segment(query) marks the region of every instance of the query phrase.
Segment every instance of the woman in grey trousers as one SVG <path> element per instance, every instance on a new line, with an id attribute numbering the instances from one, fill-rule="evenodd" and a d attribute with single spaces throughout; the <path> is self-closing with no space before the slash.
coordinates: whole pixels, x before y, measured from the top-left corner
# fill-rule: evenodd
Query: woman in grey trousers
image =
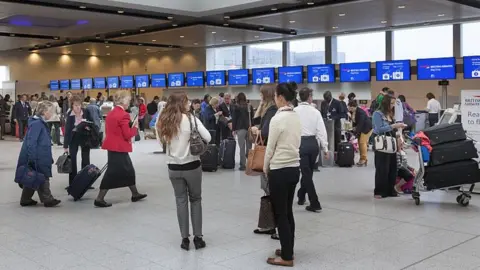
<path id="1" fill-rule="evenodd" d="M 211 139 L 210 134 L 199 119 L 190 113 L 190 104 L 184 91 L 170 95 L 157 123 L 157 132 L 162 143 L 166 144 L 167 152 L 167 160 L 169 175 L 176 198 L 177 216 L 182 237 L 181 248 L 185 250 L 189 250 L 190 241 L 189 218 L 189 212 L 188 201 L 190 201 L 190 206 L 194 239 L 193 240 L 196 249 L 204 248 L 207 245 L 203 239 L 202 226 L 202 172 L 200 160 L 200 156 L 191 154 L 190 145 L 191 131 L 196 128 L 200 136 L 208 143 Z"/>
<path id="2" fill-rule="evenodd" d="M 240 151 L 240 165 L 239 170 L 244 171 L 246 168 L 246 159 L 248 154 L 248 150 L 252 148 L 252 143 L 248 137 L 248 129 L 252 126 L 253 114 L 253 110 L 251 106 L 247 102 L 246 95 L 242 92 L 237 95 L 236 99 L 237 103 L 233 110 L 232 117 L 232 128 L 234 136 L 237 136 L 237 140 L 239 145 Z"/>

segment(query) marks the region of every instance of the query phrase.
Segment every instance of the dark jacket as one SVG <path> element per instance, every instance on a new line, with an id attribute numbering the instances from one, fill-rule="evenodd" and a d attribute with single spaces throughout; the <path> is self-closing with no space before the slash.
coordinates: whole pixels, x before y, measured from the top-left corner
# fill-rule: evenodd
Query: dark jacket
<path id="1" fill-rule="evenodd" d="M 234 109 L 234 105 L 232 104 L 228 105 L 230 106 L 230 111 L 228 108 L 226 104 L 224 103 L 223 103 L 219 105 L 219 110 L 222 111 L 222 116 L 228 118 L 232 117 L 232 113 Z"/>
<path id="2" fill-rule="evenodd" d="M 68 111 L 67 114 L 65 127 L 64 144 L 64 149 L 69 148 L 70 144 L 71 145 L 74 133 L 73 131 L 75 127 L 75 115 L 71 115 L 71 111 Z M 89 115 L 87 110 L 82 109 L 83 113 L 83 119 L 93 122 L 93 120 Z"/>
<path id="3" fill-rule="evenodd" d="M 46 123 L 41 117 L 34 116 L 29 119 L 27 132 L 18 159 L 17 168 L 21 166 L 25 166 L 32 163 L 33 168 L 48 177 L 52 177 L 52 165 L 53 161 L 52 156 L 51 137 Z"/>
<path id="4" fill-rule="evenodd" d="M 244 106 L 236 105 L 233 112 L 232 123 L 232 128 L 234 131 L 243 130 L 247 130 L 250 126 L 251 122 L 253 122 L 253 108 L 249 105 Z M 250 111 L 249 113 L 249 109 L 250 107 Z"/>
<path id="5" fill-rule="evenodd" d="M 7 102 L 3 99 L 1 100 L 0 101 L 0 117 L 6 117 L 8 109 L 8 106 Z"/>
<path id="6" fill-rule="evenodd" d="M 343 101 L 338 101 L 340 102 L 341 110 L 342 108 L 340 115 L 341 113 L 340 118 L 347 119 L 348 119 L 348 109 L 347 104 Z"/>
<path id="7" fill-rule="evenodd" d="M 217 124 L 215 114 L 216 113 L 212 106 L 209 105 L 209 106 L 205 108 L 205 110 L 203 114 L 203 123 L 206 129 L 209 130 L 217 130 L 218 125 Z"/>
<path id="8" fill-rule="evenodd" d="M 338 120 L 342 118 L 342 116 L 346 114 L 346 111 L 344 111 L 344 108 L 338 99 L 333 99 L 332 98 L 331 103 L 325 100 L 321 103 L 321 107 L 320 111 L 324 119 L 328 119 L 329 118 L 333 120 Z M 329 112 L 330 113 L 330 117 L 328 117 Z"/>
<path id="9" fill-rule="evenodd" d="M 147 111 L 149 115 L 154 115 L 158 110 L 158 104 L 154 101 L 153 101 L 147 105 Z"/>
<path id="10" fill-rule="evenodd" d="M 258 117 L 254 119 L 254 122 L 258 123 L 259 122 L 260 123 L 259 128 L 262 137 L 266 145 L 269 133 L 269 127 L 271 119 L 274 117 L 277 112 L 278 108 L 274 105 L 270 107 L 269 107 L 262 118 L 258 120 Z"/>
<path id="11" fill-rule="evenodd" d="M 101 128 L 101 112 L 99 107 L 95 104 L 89 104 L 86 108 L 87 113 L 91 118 L 98 130 L 99 129 Z"/>
<path id="12" fill-rule="evenodd" d="M 365 134 L 369 133 L 372 129 L 372 123 L 371 119 L 367 116 L 366 112 L 362 109 L 357 107 L 355 112 L 355 116 L 353 127 L 354 125 L 356 133 L 361 133 Z"/>
<path id="13" fill-rule="evenodd" d="M 20 120 L 25 120 L 29 119 L 30 114 L 31 116 L 32 110 L 30 105 L 28 102 L 24 102 L 25 106 L 24 107 L 20 101 L 19 101 L 15 103 L 14 109 L 14 113 L 15 119 Z"/>

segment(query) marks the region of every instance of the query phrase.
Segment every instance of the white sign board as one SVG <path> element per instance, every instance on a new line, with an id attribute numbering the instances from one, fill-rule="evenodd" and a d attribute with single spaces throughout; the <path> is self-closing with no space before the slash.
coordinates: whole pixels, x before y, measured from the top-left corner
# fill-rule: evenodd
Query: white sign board
<path id="1" fill-rule="evenodd" d="M 462 123 L 463 127 L 466 131 L 468 136 L 477 141 L 477 143 L 480 142 L 480 90 L 461 90 L 461 104 L 460 108 L 462 117 Z"/>

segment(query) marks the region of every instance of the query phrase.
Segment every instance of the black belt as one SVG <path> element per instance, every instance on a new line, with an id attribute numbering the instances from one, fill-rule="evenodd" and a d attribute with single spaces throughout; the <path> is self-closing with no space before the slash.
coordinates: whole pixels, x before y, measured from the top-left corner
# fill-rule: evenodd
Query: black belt
<path id="1" fill-rule="evenodd" d="M 301 136 L 301 139 L 308 139 L 315 138 L 316 140 L 316 136 Z"/>

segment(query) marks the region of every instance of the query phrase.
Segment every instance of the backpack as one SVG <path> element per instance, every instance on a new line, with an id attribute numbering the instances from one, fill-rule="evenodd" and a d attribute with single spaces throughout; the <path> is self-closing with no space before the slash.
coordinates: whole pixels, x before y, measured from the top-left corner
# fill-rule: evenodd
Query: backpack
<path id="1" fill-rule="evenodd" d="M 409 110 L 405 104 L 405 103 L 402 102 L 403 112 L 403 120 L 404 124 L 405 124 L 409 127 L 413 126 L 416 122 L 415 117 L 413 112 Z"/>

